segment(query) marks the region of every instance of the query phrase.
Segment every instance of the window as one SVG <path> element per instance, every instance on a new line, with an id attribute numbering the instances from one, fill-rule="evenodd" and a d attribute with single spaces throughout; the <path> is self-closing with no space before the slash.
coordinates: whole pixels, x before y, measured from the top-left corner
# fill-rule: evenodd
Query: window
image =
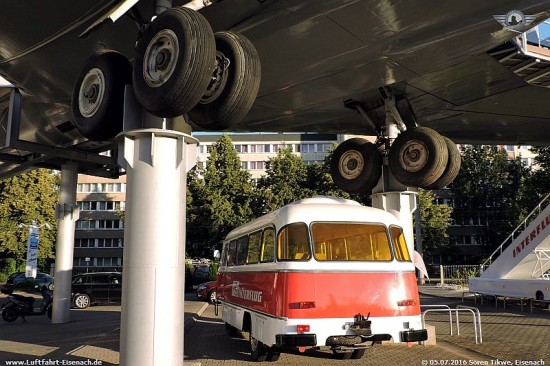
<path id="1" fill-rule="evenodd" d="M 236 240 L 232 240 L 228 245 L 227 258 L 227 265 L 230 266 L 234 266 L 236 263 L 237 252 L 236 247 Z"/>
<path id="2" fill-rule="evenodd" d="M 285 226 L 279 233 L 277 243 L 278 246 L 277 251 L 277 259 L 285 261 L 291 260 L 306 261 L 311 258 L 311 253 L 309 245 L 308 234 L 306 223 L 295 223 Z"/>
<path id="3" fill-rule="evenodd" d="M 408 250 L 407 245 L 403 231 L 401 227 L 391 226 L 390 230 L 392 238 L 395 255 L 398 261 L 410 261 L 410 256 Z"/>
<path id="4" fill-rule="evenodd" d="M 263 231 L 262 243 L 261 256 L 260 261 L 265 263 L 266 262 L 274 262 L 275 236 L 275 230 L 272 228 L 268 228 Z"/>
<path id="5" fill-rule="evenodd" d="M 246 263 L 249 264 L 259 263 L 260 253 L 261 247 L 262 231 L 258 231 L 254 233 L 253 233 L 249 236 L 248 251 L 248 255 Z"/>
<path id="6" fill-rule="evenodd" d="M 240 237 L 237 241 L 237 248 L 236 263 L 237 265 L 241 265 L 246 263 L 248 247 L 248 236 Z"/>
<path id="7" fill-rule="evenodd" d="M 388 261 L 392 259 L 390 247 L 390 242 L 384 225 L 380 224 L 344 223 L 315 223 L 311 225 L 312 231 L 315 258 L 319 261 Z"/>

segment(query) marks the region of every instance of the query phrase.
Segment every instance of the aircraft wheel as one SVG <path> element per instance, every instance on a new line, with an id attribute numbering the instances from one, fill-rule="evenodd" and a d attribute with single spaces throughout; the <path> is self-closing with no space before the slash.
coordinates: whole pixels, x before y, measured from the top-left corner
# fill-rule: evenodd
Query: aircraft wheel
<path id="1" fill-rule="evenodd" d="M 219 32 L 215 34 L 216 46 L 216 65 L 206 92 L 200 101 L 189 113 L 190 119 L 200 127 L 213 130 L 222 130 L 230 128 L 239 122 L 249 111 L 257 95 L 260 83 L 261 71 L 259 55 L 251 42 L 241 34 L 232 32 Z"/>
<path id="2" fill-rule="evenodd" d="M 349 193 L 368 193 L 377 183 L 381 174 L 382 158 L 375 145 L 364 139 L 358 138 L 353 138 L 343 142 L 335 149 L 331 160 L 330 171 L 334 183 L 341 189 Z"/>
<path id="3" fill-rule="evenodd" d="M 111 139 L 122 130 L 124 94 L 124 86 L 131 83 L 131 66 L 128 60 L 121 54 L 114 52 L 108 52 L 91 56 L 86 62 L 74 85 L 71 104 L 72 111 L 74 118 L 74 124 L 81 134 L 89 140 L 104 141 Z"/>
<path id="4" fill-rule="evenodd" d="M 435 131 L 429 128 L 423 127 L 417 127 L 400 133 L 390 148 L 388 157 L 390 170 L 396 179 L 401 183 L 408 186 L 425 187 L 435 183 L 443 173 L 448 160 L 448 150 L 444 139 Z"/>
<path id="5" fill-rule="evenodd" d="M 445 169 L 441 177 L 437 179 L 434 183 L 424 188 L 434 190 L 441 189 L 452 183 L 457 176 L 459 172 L 461 164 L 461 156 L 459 151 L 456 145 L 453 141 L 446 137 L 442 136 L 446 143 L 448 152 L 448 161 Z"/>
<path id="6" fill-rule="evenodd" d="M 174 7 L 160 14 L 146 29 L 144 33 L 137 43 L 133 74 L 134 89 L 138 102 L 149 112 L 160 117 L 175 117 L 186 113 L 200 101 L 208 86 L 212 73 L 216 51 L 213 31 L 205 18 L 196 11 L 181 7 Z"/>

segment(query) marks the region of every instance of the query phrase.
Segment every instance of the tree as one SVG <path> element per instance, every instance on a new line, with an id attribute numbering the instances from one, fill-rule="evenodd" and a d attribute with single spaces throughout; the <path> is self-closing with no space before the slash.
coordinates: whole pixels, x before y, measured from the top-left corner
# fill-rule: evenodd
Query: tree
<path id="1" fill-rule="evenodd" d="M 266 176 L 262 177 L 257 185 L 261 192 L 261 197 L 265 199 L 263 211 L 271 211 L 294 201 L 314 195 L 315 193 L 312 189 L 307 188 L 308 174 L 305 163 L 302 158 L 294 154 L 291 147 L 280 149 L 276 157 L 270 158 L 266 172 Z"/>
<path id="2" fill-rule="evenodd" d="M 522 210 L 520 203 L 522 182 L 528 175 L 529 171 L 519 159 L 509 160 L 506 151 L 496 146 L 479 145 L 481 146 L 467 146 L 463 148 L 461 169 L 456 179 L 450 186 L 453 193 L 454 206 L 453 217 L 457 225 L 469 225 L 476 229 L 475 236 L 482 246 L 484 253 L 478 253 L 482 256 L 486 255 L 496 248 L 518 223 Z"/>
<path id="3" fill-rule="evenodd" d="M 521 204 L 528 212 L 538 204 L 550 191 L 550 146 L 539 147 L 536 146 L 529 149 L 533 152 L 537 154 L 534 160 L 534 165 L 530 174 L 525 181 Z"/>
<path id="4" fill-rule="evenodd" d="M 252 219 L 253 215 L 250 202 L 253 196 L 253 189 L 249 173 L 242 169 L 241 161 L 228 136 L 224 135 L 213 145 L 204 170 L 194 169 L 188 176 L 188 201 L 187 234 L 188 242 L 201 245 L 197 248 L 198 254 L 210 256 L 213 248 L 219 247 L 223 239 L 231 230 Z"/>
<path id="5" fill-rule="evenodd" d="M 52 229 L 40 229 L 39 256 L 39 267 L 45 271 L 47 262 L 54 258 L 57 222 L 55 215 L 55 207 L 59 199 L 59 176 L 46 169 L 36 169 L 29 172 L 9 178 L 0 181 L 0 268 L 11 267 L 10 269 L 21 269 L 26 260 L 27 244 L 29 228 L 20 224 L 30 225 L 34 220 L 38 224 L 48 223 Z"/>
<path id="6" fill-rule="evenodd" d="M 430 263 L 434 263 L 434 257 L 445 253 L 449 248 L 449 236 L 447 232 L 448 227 L 451 221 L 452 207 L 445 204 L 437 204 L 435 201 L 435 194 L 431 191 L 419 190 L 419 203 L 423 258 L 430 258 Z"/>

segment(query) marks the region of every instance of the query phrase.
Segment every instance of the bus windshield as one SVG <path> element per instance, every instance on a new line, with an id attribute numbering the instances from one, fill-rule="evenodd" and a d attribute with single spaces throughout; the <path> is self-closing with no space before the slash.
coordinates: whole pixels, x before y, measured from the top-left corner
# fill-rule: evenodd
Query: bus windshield
<path id="1" fill-rule="evenodd" d="M 333 223 L 321 222 L 311 224 L 311 229 L 314 248 L 314 257 L 319 261 L 391 261 L 392 257 L 390 246 L 390 242 L 387 231 L 385 226 L 381 224 L 365 223 Z"/>

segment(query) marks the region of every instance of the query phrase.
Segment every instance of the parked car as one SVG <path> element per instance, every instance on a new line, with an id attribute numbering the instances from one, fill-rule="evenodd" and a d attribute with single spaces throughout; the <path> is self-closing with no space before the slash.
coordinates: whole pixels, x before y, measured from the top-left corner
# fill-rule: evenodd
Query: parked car
<path id="1" fill-rule="evenodd" d="M 203 283 L 199 285 L 196 291 L 198 298 L 202 300 L 206 301 L 210 303 L 214 303 L 215 302 L 217 297 L 216 292 L 216 281 L 208 281 L 210 282 Z"/>
<path id="2" fill-rule="evenodd" d="M 54 278 L 45 273 L 39 272 L 36 274 L 36 278 L 30 277 L 26 277 L 25 272 L 15 272 L 8 277 L 6 283 L 3 288 L 11 290 L 33 290 L 37 289 L 38 292 L 42 286 L 46 286 L 49 290 L 53 290 L 54 286 Z"/>
<path id="3" fill-rule="evenodd" d="M 122 289 L 122 274 L 118 272 L 98 272 L 94 273 L 85 273 L 73 276 L 71 293 L 72 299 L 72 304 L 79 309 L 83 309 L 93 304 L 103 304 L 120 302 Z"/>

